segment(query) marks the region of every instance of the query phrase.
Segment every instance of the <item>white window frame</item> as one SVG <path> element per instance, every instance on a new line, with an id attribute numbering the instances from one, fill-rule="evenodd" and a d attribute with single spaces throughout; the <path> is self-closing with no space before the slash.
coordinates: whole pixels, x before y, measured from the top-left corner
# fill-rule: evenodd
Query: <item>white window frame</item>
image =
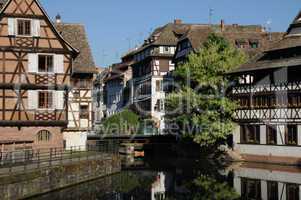
<path id="1" fill-rule="evenodd" d="M 32 28 L 33 24 L 33 20 L 28 18 L 15 18 L 15 35 L 19 37 L 33 37 L 33 32 Z M 18 20 L 25 20 L 30 21 L 30 35 L 19 35 L 18 26 Z"/>

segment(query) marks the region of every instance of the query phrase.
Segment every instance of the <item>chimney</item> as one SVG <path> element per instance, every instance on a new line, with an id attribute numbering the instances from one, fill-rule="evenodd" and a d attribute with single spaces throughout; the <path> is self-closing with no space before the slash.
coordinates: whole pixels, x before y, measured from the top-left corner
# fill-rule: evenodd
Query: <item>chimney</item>
<path id="1" fill-rule="evenodd" d="M 182 24 L 182 20 L 180 19 L 175 19 L 174 21 L 174 25 L 175 24 L 177 25 Z"/>
<path id="2" fill-rule="evenodd" d="M 58 24 L 62 22 L 60 14 L 57 14 L 55 20 L 56 23 Z"/>
<path id="3" fill-rule="evenodd" d="M 222 33 L 225 29 L 225 22 L 222 18 L 220 25 Z"/>

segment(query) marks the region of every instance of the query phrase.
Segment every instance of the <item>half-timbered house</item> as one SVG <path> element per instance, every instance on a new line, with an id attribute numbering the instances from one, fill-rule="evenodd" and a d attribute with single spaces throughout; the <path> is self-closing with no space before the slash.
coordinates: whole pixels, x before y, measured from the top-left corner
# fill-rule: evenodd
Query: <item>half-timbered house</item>
<path id="1" fill-rule="evenodd" d="M 26 146 L 30 148 L 38 148 L 63 147 L 63 137 L 62 130 L 68 126 L 68 107 L 67 105 L 73 59 L 80 53 L 66 41 L 56 29 L 39 2 L 36 0 L 1 0 L 0 23 L 0 142 L 2 151 L 8 148 L 22 148 Z"/>
<path id="2" fill-rule="evenodd" d="M 165 90 L 164 85 L 170 81 L 170 72 L 175 69 L 172 61 L 176 48 L 177 43 L 180 37 L 188 30 L 189 26 L 188 24 L 183 24 L 181 20 L 175 20 L 174 23 L 169 23 L 164 26 L 157 28 L 141 46 L 136 50 L 130 53 L 134 57 L 132 66 L 133 70 L 133 79 L 131 84 L 133 93 L 132 98 L 133 108 L 147 119 L 151 121 L 154 126 L 149 129 L 155 131 L 147 131 L 152 133 L 146 133 L 151 134 L 158 133 L 162 134 L 165 127 L 164 119 L 165 111 L 164 107 L 165 97 Z"/>
<path id="3" fill-rule="evenodd" d="M 66 41 L 67 41 L 74 47 L 80 51 L 79 55 L 73 60 L 73 65 L 71 73 L 70 82 L 71 90 L 69 94 L 68 111 L 68 127 L 64 131 L 64 137 L 65 145 L 68 149 L 73 146 L 78 146 L 85 147 L 88 133 L 92 130 L 94 117 L 93 110 L 93 102 L 92 98 L 93 92 L 93 82 L 96 75 L 97 71 L 89 44 L 87 36 L 84 25 L 80 24 L 63 23 L 59 15 L 56 18 L 55 26 L 58 31 Z"/>
<path id="4" fill-rule="evenodd" d="M 240 104 L 235 113 L 234 118 L 238 125 L 234 133 L 234 150 L 240 154 L 243 159 L 250 160 L 300 164 L 301 126 L 301 83 L 300 85 L 301 77 L 301 53 L 301 12 L 289 27 L 284 38 L 252 61 L 240 67 L 231 73 L 234 85 L 229 95 Z"/>

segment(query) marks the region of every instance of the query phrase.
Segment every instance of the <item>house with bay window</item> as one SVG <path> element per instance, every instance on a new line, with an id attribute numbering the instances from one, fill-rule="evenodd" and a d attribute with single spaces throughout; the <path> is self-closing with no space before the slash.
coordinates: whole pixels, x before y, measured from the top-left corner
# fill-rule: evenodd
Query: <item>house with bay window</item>
<path id="1" fill-rule="evenodd" d="M 231 88 L 230 95 L 232 99 L 238 102 L 239 106 L 235 111 L 234 120 L 238 125 L 234 133 L 234 150 L 241 155 L 242 159 L 254 161 L 264 161 L 291 164 L 300 164 L 301 156 L 300 152 L 301 138 L 301 68 L 301 50 L 301 12 L 295 19 L 289 27 L 283 39 L 273 45 L 267 50 L 257 57 L 248 63 L 241 66 L 229 74 L 233 81 L 233 87 Z"/>
<path id="2" fill-rule="evenodd" d="M 60 148 L 64 146 L 64 134 L 69 127 L 73 127 L 70 121 L 70 116 L 77 116 L 69 111 L 72 106 L 74 101 L 79 104 L 77 99 L 70 103 L 70 97 L 73 92 L 74 81 L 78 79 L 86 81 L 88 86 L 89 81 L 93 76 L 94 62 L 89 62 L 85 60 L 90 58 L 88 54 L 90 49 L 84 44 L 74 47 L 76 43 L 71 44 L 72 40 L 67 41 L 63 33 L 68 30 L 65 26 L 61 32 L 49 18 L 46 12 L 38 0 L 0 0 L 1 9 L 0 14 L 0 65 L 0 147 L 2 151 L 38 148 Z M 74 111 L 89 119 L 81 123 L 83 128 L 89 127 L 90 118 L 86 116 L 89 111 L 89 101 L 84 98 L 80 98 L 84 105 L 82 112 Z M 84 49 L 87 53 L 80 54 L 81 50 L 77 49 Z M 89 69 L 83 63 L 88 63 Z M 79 33 L 77 28 L 74 32 Z M 85 37 L 84 33 L 79 36 Z M 84 60 L 79 58 L 84 56 Z M 83 71 L 79 70 L 84 67 Z M 82 93 L 90 93 L 80 91 Z"/>

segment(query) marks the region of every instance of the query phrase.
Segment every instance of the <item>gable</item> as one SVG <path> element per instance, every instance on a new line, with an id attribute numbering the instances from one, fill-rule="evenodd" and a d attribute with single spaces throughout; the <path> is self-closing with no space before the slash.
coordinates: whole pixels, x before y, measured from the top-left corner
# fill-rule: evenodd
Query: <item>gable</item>
<path id="1" fill-rule="evenodd" d="M 33 25 L 35 21 L 38 21 L 39 31 L 39 42 L 40 48 L 49 48 L 64 49 L 77 56 L 78 51 L 67 42 L 62 37 L 57 31 L 52 23 L 49 18 L 47 14 L 40 4 L 38 0 L 8 0 L 2 9 L 0 15 L 0 21 L 3 26 L 0 30 L 0 36 L 7 36 L 11 35 L 12 30 L 8 29 L 10 28 L 9 20 L 14 22 L 13 27 L 17 28 L 16 21 L 18 19 L 26 19 L 33 20 L 32 23 Z M 0 44 L 5 44 L 8 42 L 0 41 Z"/>

